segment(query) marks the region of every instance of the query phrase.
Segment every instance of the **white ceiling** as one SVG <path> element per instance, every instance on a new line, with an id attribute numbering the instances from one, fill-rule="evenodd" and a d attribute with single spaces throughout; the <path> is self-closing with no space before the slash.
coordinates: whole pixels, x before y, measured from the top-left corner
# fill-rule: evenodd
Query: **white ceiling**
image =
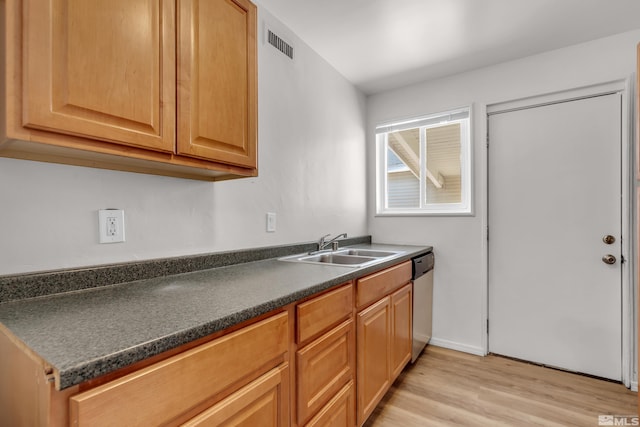
<path id="1" fill-rule="evenodd" d="M 550 50 L 640 28 L 640 0 L 260 0 L 261 4 L 286 25 L 349 80 L 366 93 L 370 94 L 425 80 L 461 72 Z"/>

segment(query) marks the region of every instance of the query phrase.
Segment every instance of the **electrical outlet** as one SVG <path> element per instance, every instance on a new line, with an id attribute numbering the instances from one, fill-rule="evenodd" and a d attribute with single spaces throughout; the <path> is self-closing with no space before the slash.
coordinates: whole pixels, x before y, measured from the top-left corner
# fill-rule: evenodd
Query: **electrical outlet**
<path id="1" fill-rule="evenodd" d="M 116 243 L 125 241 L 124 215 L 124 211 L 120 209 L 103 209 L 98 211 L 99 221 L 99 243 Z"/>
<path id="2" fill-rule="evenodd" d="M 266 215 L 266 226 L 267 232 L 275 232 L 276 230 L 276 213 L 268 212 Z"/>

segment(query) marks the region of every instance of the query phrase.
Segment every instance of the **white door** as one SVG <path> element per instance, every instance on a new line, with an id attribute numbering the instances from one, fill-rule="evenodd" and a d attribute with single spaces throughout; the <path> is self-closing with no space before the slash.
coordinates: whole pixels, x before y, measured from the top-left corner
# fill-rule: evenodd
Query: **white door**
<path id="1" fill-rule="evenodd" d="M 621 94 L 611 94 L 489 115 L 489 214 L 489 352 L 621 381 L 621 287 Z M 616 258 L 615 264 L 606 264 L 602 258 L 608 254 Z M 616 241 L 609 245 L 602 240 L 605 235 L 612 235 Z"/>

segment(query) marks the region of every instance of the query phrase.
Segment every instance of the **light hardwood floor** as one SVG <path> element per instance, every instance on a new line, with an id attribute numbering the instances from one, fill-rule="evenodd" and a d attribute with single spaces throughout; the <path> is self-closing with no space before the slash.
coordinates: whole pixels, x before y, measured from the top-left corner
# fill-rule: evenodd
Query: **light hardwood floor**
<path id="1" fill-rule="evenodd" d="M 598 415 L 637 415 L 637 394 L 620 384 L 548 368 L 493 355 L 481 357 L 429 345 L 415 365 L 406 368 L 366 423 L 364 427 L 461 426 L 526 426 L 533 425 L 556 426 L 599 426 Z"/>

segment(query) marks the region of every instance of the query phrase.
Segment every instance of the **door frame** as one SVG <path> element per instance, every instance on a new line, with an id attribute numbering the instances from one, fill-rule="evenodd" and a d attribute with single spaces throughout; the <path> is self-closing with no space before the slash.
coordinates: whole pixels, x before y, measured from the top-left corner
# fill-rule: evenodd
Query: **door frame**
<path id="1" fill-rule="evenodd" d="M 484 267 L 482 321 L 482 346 L 485 356 L 489 351 L 488 331 L 489 279 L 489 266 L 487 232 L 489 221 L 489 181 L 488 177 L 489 165 L 489 117 L 494 114 L 614 93 L 620 93 L 622 102 L 621 109 L 621 205 L 622 255 L 625 261 L 621 265 L 621 279 L 622 285 L 621 294 L 622 368 L 621 376 L 623 384 L 636 392 L 638 389 L 636 355 L 636 314 L 637 310 L 634 274 L 636 270 L 634 236 L 635 201 L 634 186 L 634 168 L 631 162 L 635 158 L 633 151 L 634 124 L 633 115 L 634 110 L 633 79 L 631 75 L 629 78 L 522 98 L 487 104 L 485 112 L 485 139 L 482 162 L 484 166 L 483 179 L 484 194 L 483 213 L 483 261 Z"/>

